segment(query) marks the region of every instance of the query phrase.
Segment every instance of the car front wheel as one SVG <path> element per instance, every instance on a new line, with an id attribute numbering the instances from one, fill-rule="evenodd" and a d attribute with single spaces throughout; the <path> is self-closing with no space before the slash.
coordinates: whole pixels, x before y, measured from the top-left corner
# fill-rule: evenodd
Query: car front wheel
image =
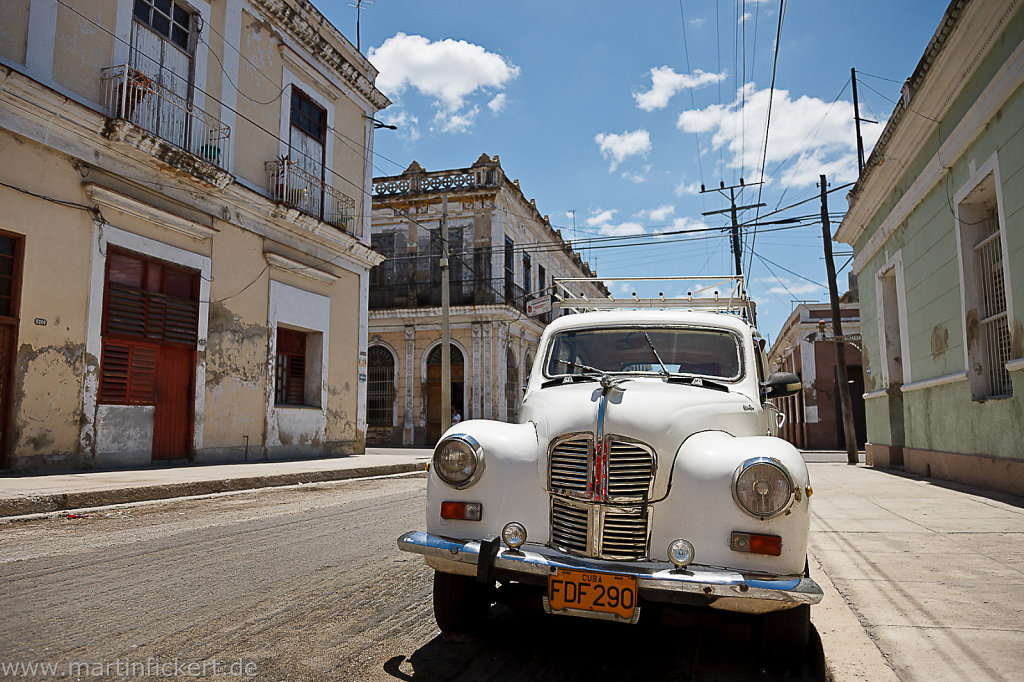
<path id="1" fill-rule="evenodd" d="M 769 613 L 761 617 L 761 628 L 763 652 L 767 662 L 777 669 L 796 671 L 806 662 L 810 637 L 810 605 L 803 604 L 786 610 Z"/>
<path id="2" fill-rule="evenodd" d="M 434 571 L 433 602 L 435 619 L 441 631 L 446 635 L 476 635 L 484 622 L 491 603 L 491 592 L 486 585 L 481 584 L 473 577 Z"/>

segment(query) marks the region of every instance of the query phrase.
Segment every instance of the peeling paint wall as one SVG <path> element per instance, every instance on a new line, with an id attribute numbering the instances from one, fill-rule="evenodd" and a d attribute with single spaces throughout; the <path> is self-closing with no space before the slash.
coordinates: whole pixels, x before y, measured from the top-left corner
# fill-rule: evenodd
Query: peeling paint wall
<path id="1" fill-rule="evenodd" d="M 103 27 L 108 29 L 115 26 L 116 2 L 96 2 L 92 0 L 61 0 L 57 16 L 57 40 L 53 56 L 54 76 L 58 83 L 87 97 L 95 102 L 102 102 L 101 69 L 111 65 L 114 38 Z M 5 6 L 4 10 L 5 20 L 9 10 Z"/>
<path id="2" fill-rule="evenodd" d="M 268 378 L 266 359 L 268 342 L 267 311 L 269 272 L 265 272 L 253 283 L 254 276 L 267 268 L 260 238 L 217 221 L 221 231 L 213 238 L 213 263 L 232 265 L 216 266 L 214 280 L 211 284 L 210 316 L 206 350 L 207 359 L 204 450 L 197 454 L 197 459 L 215 459 L 224 457 L 258 459 L 265 455 L 262 445 L 266 427 L 265 397 Z"/>
<path id="3" fill-rule="evenodd" d="M 11 454 L 17 468 L 19 458 L 45 457 L 59 465 L 76 466 L 90 458 L 79 449 L 79 422 L 92 417 L 81 413 L 81 380 L 87 365 L 97 360 L 85 356 L 89 261 L 91 250 L 92 217 L 85 211 L 60 206 L 0 187 L 0 229 L 26 235 L 19 335 L 13 387 L 12 445 Z M 34 143 L 0 130 L 0 181 L 52 196 L 84 200 L 79 175 L 60 154 L 47 153 Z"/>

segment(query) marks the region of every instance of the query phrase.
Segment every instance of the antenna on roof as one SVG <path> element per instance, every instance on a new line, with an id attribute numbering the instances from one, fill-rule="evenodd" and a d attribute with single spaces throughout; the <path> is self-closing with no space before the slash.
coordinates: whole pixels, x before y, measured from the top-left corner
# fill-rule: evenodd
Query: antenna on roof
<path id="1" fill-rule="evenodd" d="M 357 51 L 361 52 L 360 37 L 360 21 L 361 9 L 364 4 L 369 5 L 373 4 L 375 0 L 350 0 L 349 6 L 357 9 L 357 23 L 356 27 Z"/>

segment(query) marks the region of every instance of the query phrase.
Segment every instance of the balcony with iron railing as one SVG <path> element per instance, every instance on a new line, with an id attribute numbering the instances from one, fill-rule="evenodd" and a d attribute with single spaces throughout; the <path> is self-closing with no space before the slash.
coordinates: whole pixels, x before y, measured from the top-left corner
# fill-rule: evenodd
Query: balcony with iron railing
<path id="1" fill-rule="evenodd" d="M 371 283 L 369 290 L 369 309 L 395 309 L 425 307 L 439 307 L 441 303 L 441 294 L 440 281 L 429 280 L 398 283 Z M 517 285 L 507 286 L 503 278 L 495 279 L 474 279 L 454 280 L 450 281 L 450 306 L 470 306 L 491 305 L 504 303 L 525 312 L 525 298 L 523 289 Z"/>
<path id="2" fill-rule="evenodd" d="M 301 167 L 297 162 L 287 157 L 282 157 L 266 163 L 266 168 L 269 174 L 269 186 L 272 200 L 304 213 L 354 236 L 359 236 L 358 223 L 355 219 L 355 200 L 336 189 Z"/>
<path id="3" fill-rule="evenodd" d="M 201 162 L 225 171 L 231 157 L 231 129 L 214 116 L 196 107 L 192 102 L 139 71 L 126 65 L 120 65 L 102 69 L 103 103 L 108 116 L 128 122 L 147 133 L 189 153 Z M 192 170 L 188 165 L 179 161 L 174 164 Z M 218 180 L 225 175 L 219 173 Z"/>

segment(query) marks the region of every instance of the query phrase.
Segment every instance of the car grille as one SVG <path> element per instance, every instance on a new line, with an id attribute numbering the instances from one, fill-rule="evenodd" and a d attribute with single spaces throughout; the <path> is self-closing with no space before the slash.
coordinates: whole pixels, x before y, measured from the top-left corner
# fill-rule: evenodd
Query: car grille
<path id="1" fill-rule="evenodd" d="M 549 460 L 549 483 L 552 494 L 550 515 L 552 545 L 567 551 L 608 559 L 639 559 L 647 555 L 648 527 L 648 509 L 646 503 L 649 498 L 655 465 L 655 453 L 648 446 L 622 437 L 610 436 L 606 438 L 602 466 L 595 466 L 594 440 L 592 434 L 568 434 L 552 444 Z M 607 469 L 607 482 L 598 481 L 596 472 Z"/>
<path id="2" fill-rule="evenodd" d="M 586 494 L 588 490 L 590 473 L 589 465 L 592 454 L 592 438 L 588 435 L 577 437 L 571 437 L 556 443 L 552 450 L 550 460 L 550 482 L 551 488 L 563 491 Z"/>
<path id="3" fill-rule="evenodd" d="M 641 559 L 647 555 L 648 537 L 648 518 L 646 506 L 632 507 L 622 507 L 610 505 L 592 505 L 553 496 L 551 500 L 551 541 L 553 546 L 562 550 L 606 559 L 625 560 Z M 591 543 L 595 542 L 596 535 L 597 551 L 591 550 Z"/>
<path id="4" fill-rule="evenodd" d="M 574 507 L 558 497 L 553 497 L 551 509 L 552 542 L 565 549 L 583 553 L 587 553 L 588 541 L 589 513 L 587 508 Z"/>
<path id="5" fill-rule="evenodd" d="M 646 499 L 650 488 L 653 470 L 653 456 L 651 451 L 633 442 L 609 439 L 608 456 L 608 496 L 613 499 L 620 498 Z"/>

